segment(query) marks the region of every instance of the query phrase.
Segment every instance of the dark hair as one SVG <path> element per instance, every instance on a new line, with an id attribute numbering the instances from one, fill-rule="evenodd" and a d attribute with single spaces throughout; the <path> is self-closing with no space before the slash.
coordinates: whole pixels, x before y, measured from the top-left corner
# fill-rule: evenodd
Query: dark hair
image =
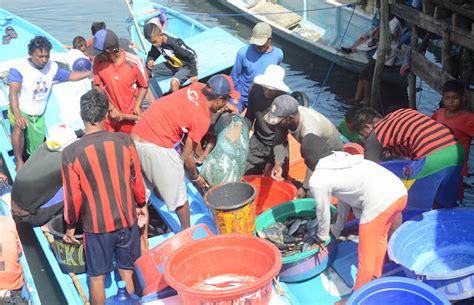
<path id="1" fill-rule="evenodd" d="M 221 97 L 225 100 L 230 98 L 230 96 L 226 95 L 227 96 L 222 96 L 216 93 L 212 92 L 210 88 L 207 86 L 206 86 L 201 89 L 201 93 L 208 99 L 206 100 L 210 100 L 210 101 L 218 99 L 220 97 Z"/>
<path id="2" fill-rule="evenodd" d="M 78 49 L 82 48 L 86 46 L 86 41 L 84 37 L 80 36 L 75 36 L 77 37 L 74 37 L 72 44 L 73 45 L 73 49 Z"/>
<path id="3" fill-rule="evenodd" d="M 150 39 L 153 34 L 161 34 L 161 29 L 155 24 L 151 22 L 150 22 L 146 24 L 145 23 L 144 30 L 144 35 L 146 39 Z"/>
<path id="4" fill-rule="evenodd" d="M 373 124 L 377 118 L 382 118 L 382 117 L 378 112 L 373 109 L 368 107 L 364 107 L 357 110 L 352 119 L 351 123 L 353 128 L 355 132 L 360 132 L 364 127 L 364 125 L 369 124 Z"/>
<path id="5" fill-rule="evenodd" d="M 345 121 L 352 124 L 357 114 L 357 111 L 361 108 L 353 107 L 346 112 L 344 117 Z"/>
<path id="6" fill-rule="evenodd" d="M 452 80 L 445 82 L 442 90 L 443 94 L 447 92 L 454 92 L 462 96 L 464 96 L 465 90 L 465 86 L 463 82 L 458 80 Z"/>
<path id="7" fill-rule="evenodd" d="M 327 143 L 320 137 L 314 134 L 308 134 L 302 138 L 300 149 L 301 155 L 303 157 L 305 164 L 310 170 L 314 171 L 316 166 L 320 159 L 321 159 L 332 154 L 331 150 Z"/>
<path id="8" fill-rule="evenodd" d="M 81 118 L 85 123 L 89 123 L 93 125 L 104 120 L 108 111 L 109 105 L 108 99 L 105 94 L 96 89 L 92 89 L 87 92 L 81 96 L 80 100 L 80 104 Z"/>
<path id="9" fill-rule="evenodd" d="M 93 22 L 91 26 L 91 31 L 92 35 L 94 35 L 99 31 L 103 29 L 106 29 L 106 25 L 105 22 Z"/>
<path id="10" fill-rule="evenodd" d="M 52 49 L 52 45 L 50 41 L 45 37 L 43 36 L 36 36 L 29 42 L 28 47 L 28 51 L 29 55 L 34 54 L 32 53 L 36 50 L 45 50 L 49 51 Z"/>

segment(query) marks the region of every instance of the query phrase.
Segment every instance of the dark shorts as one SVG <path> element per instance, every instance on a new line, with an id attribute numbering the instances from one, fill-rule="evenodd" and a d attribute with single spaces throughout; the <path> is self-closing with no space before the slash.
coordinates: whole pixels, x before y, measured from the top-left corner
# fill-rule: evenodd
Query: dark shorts
<path id="1" fill-rule="evenodd" d="M 120 269 L 133 270 L 135 261 L 141 255 L 139 230 L 136 222 L 132 227 L 121 229 L 111 232 L 97 234 L 93 233 L 85 232 L 84 237 L 85 251 L 87 274 L 90 276 L 97 276 L 104 275 L 110 272 L 114 269 L 114 260 L 116 267 Z"/>
<path id="2" fill-rule="evenodd" d="M 175 79 L 179 81 L 181 86 L 184 83 L 192 76 L 190 71 L 188 67 L 185 66 L 180 68 L 175 68 L 165 62 L 163 62 L 158 64 L 153 67 L 152 72 L 153 77 L 170 76 Z"/>
<path id="3" fill-rule="evenodd" d="M 273 167 L 274 163 L 273 147 L 262 142 L 255 136 L 252 136 L 249 142 L 249 151 L 247 159 L 246 166 L 245 175 L 262 175 L 264 172 L 266 164 L 270 163 Z M 287 156 L 283 166 L 283 177 L 288 178 L 289 160 Z M 288 156 L 288 151 L 286 155 Z"/>
<path id="4" fill-rule="evenodd" d="M 366 65 L 360 73 L 359 75 L 359 79 L 362 80 L 372 81 L 373 75 L 375 68 L 375 60 L 371 59 Z"/>

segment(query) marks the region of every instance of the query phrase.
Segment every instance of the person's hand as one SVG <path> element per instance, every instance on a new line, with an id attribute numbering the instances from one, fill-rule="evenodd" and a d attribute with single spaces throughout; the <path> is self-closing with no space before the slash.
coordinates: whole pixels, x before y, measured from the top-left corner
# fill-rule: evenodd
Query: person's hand
<path id="1" fill-rule="evenodd" d="M 2 181 L 7 182 L 8 181 L 8 177 L 3 173 L 0 172 L 0 180 L 4 180 Z"/>
<path id="2" fill-rule="evenodd" d="M 27 125 L 28 127 L 29 122 L 28 122 L 27 118 L 21 115 L 17 115 L 19 116 L 15 116 L 15 125 L 19 127 L 21 129 L 25 129 Z"/>
<path id="3" fill-rule="evenodd" d="M 282 165 L 278 164 L 275 164 L 272 170 L 271 175 L 272 178 L 277 181 L 284 181 L 284 178 L 282 177 L 283 171 Z"/>
<path id="4" fill-rule="evenodd" d="M 222 112 L 230 112 L 234 114 L 238 114 L 239 111 L 237 106 L 229 102 L 222 108 Z"/>
<path id="5" fill-rule="evenodd" d="M 74 235 L 75 235 L 75 228 L 71 228 L 73 229 L 68 229 L 63 237 L 63 241 L 66 243 L 71 244 L 80 244 L 80 242 L 76 239 Z"/>
<path id="6" fill-rule="evenodd" d="M 134 107 L 134 114 L 138 116 L 139 117 L 141 116 L 142 112 L 141 103 L 136 103 Z"/>
<path id="7" fill-rule="evenodd" d="M 136 209 L 136 213 L 138 218 L 137 223 L 139 228 L 143 228 L 146 224 L 147 226 L 149 216 L 148 209 L 147 205 L 146 204 L 142 207 L 137 207 Z"/>
<path id="8" fill-rule="evenodd" d="M 300 187 L 297 192 L 296 197 L 297 199 L 306 198 L 307 195 L 307 191 L 302 187 Z"/>
<path id="9" fill-rule="evenodd" d="M 122 113 L 116 108 L 112 108 L 114 109 L 110 110 L 109 114 L 111 119 L 118 122 L 122 121 Z"/>
<path id="10" fill-rule="evenodd" d="M 155 61 L 154 63 L 154 60 L 149 60 L 147 63 L 147 67 L 150 69 L 152 69 L 154 65 Z"/>
<path id="11" fill-rule="evenodd" d="M 209 186 L 205 179 L 201 176 L 198 176 L 197 178 L 193 180 L 193 183 L 200 188 L 203 189 L 209 188 Z"/>
<path id="12" fill-rule="evenodd" d="M 193 84 L 198 82 L 199 80 L 198 76 L 194 76 L 190 77 L 191 84 L 192 82 Z"/>

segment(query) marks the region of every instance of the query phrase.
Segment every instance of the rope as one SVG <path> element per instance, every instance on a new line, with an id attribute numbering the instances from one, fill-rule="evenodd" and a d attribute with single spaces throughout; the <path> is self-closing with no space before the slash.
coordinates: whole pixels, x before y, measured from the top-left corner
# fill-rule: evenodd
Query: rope
<path id="1" fill-rule="evenodd" d="M 335 60 L 338 55 L 338 54 L 348 30 L 355 12 L 355 6 L 353 6 L 353 9 L 350 17 L 345 30 L 338 47 L 336 53 L 334 53 L 333 58 L 331 61 L 331 64 L 329 69 L 327 73 L 326 74 L 325 78 L 317 95 L 314 103 L 316 103 L 317 102 L 322 91 L 323 91 L 326 84 L 329 79 L 331 73 L 335 64 Z"/>

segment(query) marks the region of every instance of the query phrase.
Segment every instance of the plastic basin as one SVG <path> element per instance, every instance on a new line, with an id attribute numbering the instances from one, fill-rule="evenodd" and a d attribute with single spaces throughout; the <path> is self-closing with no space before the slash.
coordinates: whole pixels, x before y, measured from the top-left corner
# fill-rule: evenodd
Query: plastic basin
<path id="1" fill-rule="evenodd" d="M 290 256 L 282 257 L 282 269 L 279 274 L 280 280 L 286 282 L 297 282 L 306 280 L 319 274 L 325 270 L 329 265 L 334 255 L 334 247 L 330 239 L 326 243 L 327 251 L 319 251 L 319 249 L 314 249 Z M 266 211 L 257 217 L 257 230 L 261 230 L 277 222 L 284 222 L 289 216 L 315 217 L 316 207 L 314 199 L 310 198 L 305 198 L 290 201 L 274 207 Z M 335 214 L 337 210 L 334 206 L 331 206 L 331 212 Z"/>
<path id="2" fill-rule="evenodd" d="M 242 180 L 247 182 L 251 184 L 255 187 L 257 193 L 255 198 L 256 210 L 256 214 L 259 215 L 266 210 L 275 206 L 293 199 L 296 197 L 297 191 L 296 187 L 292 183 L 283 181 L 277 181 L 271 178 L 272 177 L 253 175 L 243 176 Z"/>
<path id="3" fill-rule="evenodd" d="M 272 280 L 278 273 L 281 267 L 281 256 L 279 251 L 274 245 L 267 241 L 256 237 L 236 234 L 214 236 L 192 242 L 176 251 L 165 263 L 165 280 L 177 291 L 185 305 L 212 304 L 226 305 L 237 304 L 246 304 L 261 305 L 268 304 L 271 298 L 272 286 Z M 211 290 L 197 289 L 195 285 L 214 276 L 229 275 L 229 274 L 256 277 L 255 281 L 242 286 L 227 289 Z"/>
<path id="4" fill-rule="evenodd" d="M 174 252 L 192 241 L 208 237 L 214 235 L 210 229 L 204 224 L 198 224 L 179 233 L 169 238 L 143 254 L 135 263 L 135 272 L 143 290 L 142 294 L 147 295 L 161 291 L 166 288 L 169 287 L 163 276 L 164 270 L 164 265 L 166 261 Z"/>
<path id="5" fill-rule="evenodd" d="M 388 277 L 384 278 L 380 278 L 372 281 L 363 286 L 354 293 L 352 294 L 347 303 L 347 305 L 378 305 L 382 304 L 399 305 L 450 305 L 450 302 L 441 294 L 431 287 L 421 282 L 412 279 L 400 277 Z"/>
<path id="6" fill-rule="evenodd" d="M 359 144 L 355 143 L 348 143 L 344 144 L 344 151 L 352 155 L 358 155 L 356 154 L 364 155 L 365 149 L 364 151 L 364 147 Z"/>
<path id="7" fill-rule="evenodd" d="M 472 234 L 472 227 L 474 216 L 474 209 L 464 208 L 455 208 L 430 211 L 417 216 L 401 225 L 394 233 L 389 241 L 388 250 L 389 257 L 395 262 L 401 265 L 405 273 L 409 277 L 420 279 L 443 294 L 450 300 L 458 300 L 472 297 L 474 293 L 474 234 Z"/>

